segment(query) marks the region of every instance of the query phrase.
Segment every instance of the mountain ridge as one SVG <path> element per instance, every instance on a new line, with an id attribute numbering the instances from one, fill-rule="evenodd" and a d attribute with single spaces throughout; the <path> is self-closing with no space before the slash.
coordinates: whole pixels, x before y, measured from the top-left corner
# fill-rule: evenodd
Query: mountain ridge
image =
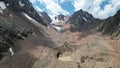
<path id="1" fill-rule="evenodd" d="M 37 21 L 42 24 L 46 26 L 48 25 L 45 23 L 44 22 L 36 11 L 33 7 L 31 2 L 28 1 L 30 0 L 3 0 L 3 1 L 6 5 L 8 8 L 8 9 L 20 14 L 23 12 L 29 15 L 29 16 Z"/>
<path id="2" fill-rule="evenodd" d="M 81 10 L 77 11 L 71 16 L 67 22 L 68 23 L 72 24 L 71 29 L 80 31 L 88 29 L 93 29 L 97 27 L 100 23 L 101 20 L 93 17 L 92 15 L 85 11 L 84 12 L 81 8 Z"/>
<path id="3" fill-rule="evenodd" d="M 120 16 L 120 9 L 115 15 L 103 20 L 104 19 L 99 19 L 95 18 L 90 14 L 87 12 L 82 10 L 82 9 L 77 11 L 72 15 L 71 15 L 68 21 L 66 22 L 71 24 L 71 26 L 70 30 L 73 31 L 84 31 L 90 29 L 88 30 L 92 30 L 93 29 L 99 31 L 97 32 L 102 32 L 103 35 L 107 35 L 111 37 L 111 39 L 119 39 L 120 37 L 120 30 L 119 32 L 120 28 L 119 25 L 120 27 L 120 22 L 119 18 L 120 20 L 119 14 Z"/>
<path id="4" fill-rule="evenodd" d="M 111 39 L 114 39 L 119 40 L 120 38 L 120 16 L 119 18 L 120 14 L 120 9 L 114 16 L 110 17 L 109 18 L 104 20 L 100 26 L 99 25 L 98 31 L 103 33 L 105 35 L 111 36 Z"/>

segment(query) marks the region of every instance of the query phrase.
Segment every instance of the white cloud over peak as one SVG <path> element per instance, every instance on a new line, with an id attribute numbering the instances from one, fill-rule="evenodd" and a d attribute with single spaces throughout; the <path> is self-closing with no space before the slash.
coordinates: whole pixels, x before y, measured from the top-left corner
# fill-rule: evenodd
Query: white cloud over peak
<path id="1" fill-rule="evenodd" d="M 50 16 L 55 16 L 60 14 L 69 15 L 70 15 L 70 14 L 72 10 L 72 9 L 67 11 L 68 10 L 63 10 L 67 7 L 69 9 L 72 7 L 69 7 L 69 5 L 64 6 L 60 4 L 69 4 L 66 2 L 70 2 L 73 4 L 70 4 L 74 7 L 73 10 L 73 11 L 77 11 L 81 9 L 90 13 L 96 18 L 104 19 L 110 17 L 108 16 L 113 16 L 120 8 L 120 0 L 30 0 L 34 6 L 34 8 L 38 11 L 43 11 L 47 12 Z"/>
<path id="2" fill-rule="evenodd" d="M 44 5 L 46 10 L 47 10 L 48 14 L 55 16 L 59 14 L 69 15 L 68 14 L 70 13 L 67 11 L 63 10 L 61 6 L 59 5 L 59 1 L 55 0 L 36 0 L 41 3 L 40 4 Z M 42 10 L 38 9 L 38 6 L 35 6 L 36 10 L 40 11 Z M 30 0 L 30 2 L 34 3 L 36 1 L 34 0 Z M 61 1 L 63 2 L 64 0 Z"/>
<path id="3" fill-rule="evenodd" d="M 106 1 L 104 0 L 75 0 L 73 1 L 73 5 L 75 9 L 75 11 L 76 11 L 80 9 L 82 9 L 89 12 L 90 13 L 95 17 L 97 18 L 104 19 L 115 14 L 117 11 L 118 10 L 120 9 L 120 0 L 108 0 L 109 2 L 109 4 L 105 4 L 104 9 L 103 9 L 99 6 L 101 5 L 103 1 Z"/>
<path id="4" fill-rule="evenodd" d="M 88 0 L 74 0 L 73 2 L 73 6 L 74 6 L 76 11 L 81 9 L 85 9 L 84 10 L 88 8 L 89 6 L 90 4 L 91 6 L 91 1 L 90 0 L 86 1 Z"/>

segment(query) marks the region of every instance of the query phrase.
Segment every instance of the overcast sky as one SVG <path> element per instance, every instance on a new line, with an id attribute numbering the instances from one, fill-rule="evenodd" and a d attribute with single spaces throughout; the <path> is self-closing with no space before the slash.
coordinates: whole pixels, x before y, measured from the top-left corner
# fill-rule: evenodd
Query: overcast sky
<path id="1" fill-rule="evenodd" d="M 120 8 L 120 0 L 30 0 L 30 3 L 31 1 L 35 9 L 39 12 L 43 11 L 47 12 L 50 16 L 54 16 L 60 14 L 68 15 L 72 15 L 74 12 L 79 10 L 82 9 L 85 11 L 89 12 L 90 13 L 96 18 L 104 19 L 110 17 L 108 16 L 113 16 Z"/>

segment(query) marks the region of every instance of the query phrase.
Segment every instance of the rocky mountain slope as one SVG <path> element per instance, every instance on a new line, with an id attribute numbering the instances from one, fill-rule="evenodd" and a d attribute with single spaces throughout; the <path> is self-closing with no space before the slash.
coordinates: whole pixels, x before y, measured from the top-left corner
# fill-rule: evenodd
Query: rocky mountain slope
<path id="1" fill-rule="evenodd" d="M 5 53 L 3 52 L 8 52 L 8 50 L 10 47 L 14 47 L 14 43 L 19 40 L 23 40 L 28 37 L 29 32 L 31 34 L 33 33 L 31 29 L 32 27 L 27 28 L 28 26 L 27 27 L 28 23 L 30 26 L 30 22 L 29 24 L 28 22 L 26 26 L 25 21 L 29 22 L 29 20 L 32 21 L 37 22 L 38 24 L 38 22 L 45 26 L 47 26 L 47 25 L 41 18 L 34 8 L 33 8 L 31 3 L 27 0 L 2 0 L 0 3 L 1 4 L 0 7 L 1 8 L 0 11 L 1 11 L 0 14 L 0 35 L 1 41 L 0 45 L 2 46 L 0 49 L 1 49 L 0 52 L 2 56 L 2 52 Z M 41 36 L 43 36 L 42 34 Z M 22 20 L 23 19 L 25 20 Z"/>
<path id="2" fill-rule="evenodd" d="M 55 16 L 55 20 L 59 20 L 57 21 L 65 23 L 68 21 L 69 18 L 70 17 L 62 14 L 58 14 L 60 15 Z"/>
<path id="3" fill-rule="evenodd" d="M 28 18 L 23 15 L 19 15 L 15 13 L 13 12 L 15 11 L 7 10 L 8 9 L 1 14 L 0 19 L 0 24 L 2 24 L 0 30 L 1 32 L 4 32 L 4 29 L 7 28 L 6 30 L 10 29 L 11 28 L 10 32 L 15 30 L 16 31 L 18 31 L 17 36 L 17 37 L 22 37 L 21 34 L 22 33 L 30 31 L 33 33 L 26 36 L 28 37 L 21 39 L 19 39 L 17 38 L 17 40 L 13 41 L 13 38 L 15 38 L 16 40 L 16 33 L 14 32 L 13 31 L 13 35 L 15 33 L 15 37 L 13 37 L 12 37 L 13 45 L 10 46 L 13 48 L 14 54 L 13 56 L 10 55 L 5 52 L 0 53 L 1 54 L 5 54 L 2 56 L 0 55 L 1 58 L 0 63 L 0 68 L 59 68 L 64 67 L 68 68 L 73 67 L 77 68 L 78 64 L 74 62 L 62 62 L 58 60 L 57 61 L 57 57 L 56 53 L 58 52 L 56 49 L 57 46 L 58 48 L 65 43 L 64 38 L 62 34 L 57 32 L 53 28 L 49 28 L 49 29 L 39 23 L 38 23 L 34 21 L 29 20 L 29 18 Z M 11 34 L 10 36 L 8 31 L 8 34 L 3 34 L 7 36 L 6 38 L 9 38 L 9 35 L 11 40 Z M 7 13 L 12 14 L 12 17 L 5 13 L 7 12 Z M 4 37 L 1 35 L 0 33 L 0 37 L 2 37 Z M 2 46 L 7 46 L 3 44 L 2 44 Z M 5 40 L 3 39 L 2 39 L 0 38 L 0 40 Z M 0 42 L 4 42 L 2 41 L 0 41 Z M 8 43 L 7 41 L 6 44 Z M 1 43 L 0 46 L 1 47 Z M 2 30 L 3 28 L 3 31 Z M 0 49 L 1 50 L 2 48 Z M 70 65 L 72 66 L 69 66 Z"/>
<path id="4" fill-rule="evenodd" d="M 103 33 L 104 35 L 108 35 L 112 37 L 110 38 L 113 39 L 119 40 L 120 38 L 120 9 L 114 16 L 110 17 L 107 19 L 103 21 L 98 30 L 99 31 Z"/>
<path id="5" fill-rule="evenodd" d="M 120 20 L 119 14 L 120 16 L 120 9 L 114 16 L 107 18 L 109 19 L 102 20 L 94 18 L 92 15 L 87 12 L 83 11 L 84 10 L 80 10 L 76 12 L 69 18 L 70 19 L 66 22 L 71 24 L 71 30 L 74 31 L 84 31 L 89 29 L 89 30 L 98 28 L 98 31 L 104 33 L 102 34 L 111 36 L 111 39 L 114 39 L 119 40 L 120 38 L 120 22 L 119 18 Z"/>
<path id="6" fill-rule="evenodd" d="M 18 14 L 25 13 L 29 15 L 29 16 L 37 21 L 42 24 L 46 26 L 47 26 L 43 21 L 39 15 L 36 11 L 32 6 L 32 4 L 28 1 L 30 0 L 3 0 L 4 3 L 5 1 L 6 6 L 10 8 L 8 9 L 11 10 L 17 13 Z"/>
<path id="7" fill-rule="evenodd" d="M 46 12 L 40 12 L 39 14 L 45 23 L 49 24 L 53 21 L 52 20 Z"/>
<path id="8" fill-rule="evenodd" d="M 8 7 L 4 10 L 3 11 L 2 9 L 3 13 L 0 13 L 0 63 L 0 68 L 51 68 L 56 68 L 66 67 L 68 68 L 73 67 L 77 68 L 78 64 L 75 62 L 62 62 L 58 60 L 57 59 L 57 54 L 58 50 L 56 48 L 60 49 L 58 47 L 63 45 L 65 41 L 64 42 L 65 37 L 61 33 L 55 32 L 57 31 L 52 28 L 49 28 L 49 29 L 43 25 L 42 24 L 41 22 L 39 23 L 33 18 L 28 14 L 27 13 L 23 14 L 19 13 L 20 12 L 14 10 L 16 8 L 12 7 Z M 13 48 L 14 54 L 15 55 L 10 55 L 8 51 L 9 48 L 4 48 L 2 47 L 9 46 Z M 16 2 L 9 1 L 14 5 Z M 1 43 L 5 42 L 4 43 L 6 44 L 1 44 Z M 5 5 L 7 6 L 7 2 Z M 19 11 L 21 12 L 25 12 L 23 11 Z M 10 40 L 5 40 L 8 39 Z M 1 50 L 4 49 L 6 50 Z M 10 42 L 11 40 L 11 44 Z M 72 66 L 69 66 L 70 65 Z"/>
<path id="9" fill-rule="evenodd" d="M 48 35 L 44 32 L 45 31 L 41 29 L 43 26 L 46 30 L 48 28 L 44 27 L 46 26 L 46 23 L 44 23 L 40 16 L 37 13 L 33 8 L 31 4 L 28 0 L 14 0 L 16 1 L 10 0 L 12 1 L 8 0 L 3 1 L 5 0 L 3 0 L 1 3 L 7 8 L 3 9 L 3 6 L 0 6 L 2 8 L 1 10 L 2 12 L 0 14 L 0 60 L 1 60 L 0 62 L 2 62 L 2 58 L 4 61 L 4 58 L 9 57 L 7 58 L 11 57 L 9 53 L 9 48 L 13 48 L 13 51 L 18 54 L 19 51 L 21 51 L 21 46 L 19 45 L 22 45 L 17 43 L 21 42 L 22 44 L 24 40 L 26 40 L 26 38 L 30 37 L 34 37 L 32 38 L 31 39 L 31 41 L 27 39 L 27 43 L 34 42 L 29 45 L 28 44 L 28 48 L 31 44 L 31 48 L 33 47 L 32 44 L 35 45 L 35 44 L 44 45 L 47 47 L 48 47 L 52 48 L 55 44 L 49 39 L 44 35 Z M 40 28 L 36 27 L 34 24 L 36 23 L 41 26 L 42 27 Z M 20 2 L 22 2 L 22 6 L 20 6 Z M 52 43 L 51 44 L 47 45 L 48 43 Z M 23 44 L 24 45 L 26 46 L 26 44 Z M 32 40 L 34 38 L 34 41 Z M 45 42 L 45 43 L 43 42 L 44 40 Z M 24 1 L 24 6 L 23 4 Z M 25 14 L 22 14 L 23 13 Z M 38 37 L 40 38 L 37 38 Z M 52 44 L 52 47 L 51 45 Z"/>
<path id="10" fill-rule="evenodd" d="M 68 23 L 72 24 L 71 28 L 74 32 L 76 30 L 79 31 L 88 29 L 92 29 L 96 27 L 100 24 L 100 20 L 93 17 L 92 15 L 85 11 L 81 10 L 80 10 L 76 12 L 69 18 Z"/>
<path id="11" fill-rule="evenodd" d="M 109 41 L 107 41 L 111 39 L 104 39 L 102 35 L 97 33 L 96 31 L 92 30 L 81 32 L 73 32 L 69 31 L 69 24 L 61 23 L 64 25 L 60 26 L 64 29 L 67 28 L 67 30 L 66 30 L 62 33 L 57 32 L 56 30 L 51 27 L 49 28 L 45 27 L 41 22 L 39 24 L 36 20 L 35 22 L 35 18 L 28 14 L 27 12 L 22 14 L 18 11 L 12 10 L 15 8 L 13 7 L 7 7 L 7 9 L 3 10 L 2 9 L 3 13 L 0 13 L 0 45 L 0 50 L 5 49 L 1 46 L 7 46 L 7 45 L 13 48 L 14 54 L 15 55 L 11 55 L 7 52 L 3 50 L 5 52 L 0 51 L 0 61 L 0 68 L 120 68 L 119 63 L 120 65 L 120 57 L 119 59 L 120 53 L 120 47 L 119 43 L 114 42 L 114 43 Z M 11 0 L 9 0 L 14 6 L 16 2 L 11 2 Z M 6 7 L 8 5 L 10 5 L 6 3 Z M 4 42 L 6 44 L 1 44 Z M 88 15 L 84 16 L 87 17 L 87 16 Z M 21 1 L 23 0 L 19 0 Z M 25 0 L 27 1 L 29 0 Z"/>

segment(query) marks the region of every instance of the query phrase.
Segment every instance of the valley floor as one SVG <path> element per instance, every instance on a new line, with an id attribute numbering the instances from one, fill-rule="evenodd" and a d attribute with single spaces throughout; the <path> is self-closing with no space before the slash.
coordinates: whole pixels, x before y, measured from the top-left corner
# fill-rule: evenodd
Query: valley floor
<path id="1" fill-rule="evenodd" d="M 46 36 L 52 40 L 55 44 L 55 45 L 57 45 L 52 48 L 46 47 L 39 43 L 40 40 L 36 40 L 36 38 L 40 38 L 39 36 L 35 37 L 35 35 L 32 36 L 23 41 L 18 41 L 20 42 L 15 45 L 20 45 L 21 50 L 15 50 L 17 51 L 14 56 L 9 57 L 10 59 L 5 60 L 7 61 L 2 61 L 0 64 L 0 68 L 120 68 L 120 43 L 109 39 L 110 38 L 104 37 L 100 34 L 93 30 L 89 31 L 79 32 L 71 32 L 68 30 L 64 31 L 66 32 L 60 33 L 58 32 L 52 28 L 45 29 L 47 28 L 42 26 L 43 27 L 42 30 L 44 30 L 46 32 Z M 72 52 L 63 52 L 58 58 L 56 54 L 57 53 L 55 49 L 54 48 L 64 45 L 65 42 L 67 42 L 69 46 L 70 45 L 75 48 Z M 62 26 L 65 28 L 63 29 L 67 29 L 70 26 L 66 24 L 66 25 Z M 35 26 L 39 28 L 41 28 L 41 26 L 38 26 L 38 23 L 34 23 Z M 51 44 L 50 42 L 48 45 L 48 47 L 50 43 Z M 44 40 L 43 42 L 45 42 Z"/>

